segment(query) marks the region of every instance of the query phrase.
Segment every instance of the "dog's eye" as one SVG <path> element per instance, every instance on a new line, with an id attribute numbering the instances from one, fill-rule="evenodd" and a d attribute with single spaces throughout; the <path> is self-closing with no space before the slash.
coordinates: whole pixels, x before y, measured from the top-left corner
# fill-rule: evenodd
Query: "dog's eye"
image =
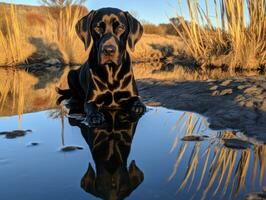
<path id="1" fill-rule="evenodd" d="M 95 28 L 95 30 L 98 32 L 102 32 L 100 33 L 104 32 L 105 28 L 105 26 L 104 22 L 100 22 L 102 23 L 97 24 Z"/>
<path id="2" fill-rule="evenodd" d="M 117 34 L 122 34 L 125 30 L 125 29 L 124 25 L 120 24 L 114 29 Z"/>
<path id="3" fill-rule="evenodd" d="M 124 31 L 124 26 L 117 21 L 116 20 L 113 24 L 113 28 L 115 32 L 120 32 Z"/>
<path id="4" fill-rule="evenodd" d="M 122 25 L 120 25 L 117 27 L 118 31 L 122 31 L 126 28 Z"/>

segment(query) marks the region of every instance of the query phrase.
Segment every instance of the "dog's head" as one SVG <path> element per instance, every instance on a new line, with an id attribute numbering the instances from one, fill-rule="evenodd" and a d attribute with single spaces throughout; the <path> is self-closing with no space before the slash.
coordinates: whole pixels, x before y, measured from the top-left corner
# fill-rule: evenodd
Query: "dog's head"
<path id="1" fill-rule="evenodd" d="M 87 171 L 83 177 L 81 181 L 81 186 L 85 191 L 103 199 L 114 200 L 119 200 L 124 199 L 130 195 L 144 180 L 144 175 L 142 171 L 136 165 L 135 161 L 131 161 L 131 162 L 128 168 L 122 167 L 118 168 L 112 175 L 108 171 L 102 170 L 100 174 L 96 174 L 93 168 L 90 163 Z"/>
<path id="2" fill-rule="evenodd" d="M 121 10 L 114 8 L 103 8 L 96 11 L 92 11 L 86 16 L 79 20 L 76 26 L 76 30 L 78 35 L 85 45 L 85 49 L 89 48 L 91 44 L 94 51 L 96 51 L 98 63 L 98 65 L 103 65 L 107 64 L 112 63 L 116 65 L 120 65 L 122 61 L 122 58 L 125 53 L 127 46 L 133 51 L 134 51 L 135 46 L 141 37 L 143 33 L 143 28 L 139 21 L 130 14 Z"/>

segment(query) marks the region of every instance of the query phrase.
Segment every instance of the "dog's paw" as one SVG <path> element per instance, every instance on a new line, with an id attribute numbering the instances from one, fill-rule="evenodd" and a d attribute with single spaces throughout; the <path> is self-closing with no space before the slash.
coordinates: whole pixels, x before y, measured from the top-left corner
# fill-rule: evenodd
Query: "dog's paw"
<path id="1" fill-rule="evenodd" d="M 142 115 L 145 111 L 146 113 L 146 106 L 140 101 L 135 101 L 132 106 L 131 110 L 133 114 L 140 115 Z"/>
<path id="2" fill-rule="evenodd" d="M 103 124 L 105 120 L 104 116 L 101 112 L 97 111 L 95 111 L 91 113 L 87 116 L 87 119 L 86 119 L 90 127 L 91 126 L 97 126 Z"/>

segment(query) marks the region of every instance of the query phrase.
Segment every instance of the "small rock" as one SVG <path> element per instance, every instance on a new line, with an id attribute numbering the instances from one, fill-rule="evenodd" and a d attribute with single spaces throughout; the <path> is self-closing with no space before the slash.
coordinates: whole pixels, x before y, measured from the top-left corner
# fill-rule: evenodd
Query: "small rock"
<path id="1" fill-rule="evenodd" d="M 61 151 L 68 152 L 78 150 L 83 150 L 83 147 L 79 146 L 65 146 L 61 148 Z"/>
<path id="2" fill-rule="evenodd" d="M 46 64 L 51 65 L 57 65 L 62 63 L 57 59 L 55 58 L 50 58 L 52 59 L 49 59 L 43 62 Z"/>
<path id="3" fill-rule="evenodd" d="M 8 139 L 13 139 L 17 137 L 21 137 L 26 135 L 28 133 L 33 131 L 30 130 L 13 130 L 15 131 L 5 132 L 1 132 L 0 135 L 6 135 L 4 136 Z"/>
<path id="4" fill-rule="evenodd" d="M 261 109 L 265 111 L 266 109 L 266 100 L 264 100 L 261 105 Z"/>
<path id="5" fill-rule="evenodd" d="M 231 80 L 227 80 L 225 81 L 224 81 L 219 85 L 223 86 L 227 86 L 233 81 Z"/>
<path id="6" fill-rule="evenodd" d="M 252 144 L 250 142 L 242 140 L 236 138 L 233 138 L 229 139 L 223 139 L 224 145 L 225 146 L 229 148 L 236 149 L 246 149 L 250 148 Z"/>
<path id="7" fill-rule="evenodd" d="M 236 87 L 238 88 L 236 89 L 242 90 L 248 87 L 247 85 L 240 85 Z"/>
<path id="8" fill-rule="evenodd" d="M 216 90 L 212 92 L 212 96 L 219 96 L 220 92 L 217 90 Z"/>
<path id="9" fill-rule="evenodd" d="M 228 95 L 233 93 L 233 90 L 231 89 L 224 89 L 226 90 L 222 90 L 220 93 L 221 96 Z"/>
<path id="10" fill-rule="evenodd" d="M 39 145 L 39 142 L 31 142 L 27 145 L 30 146 L 35 146 Z"/>
<path id="11" fill-rule="evenodd" d="M 247 107 L 253 107 L 254 106 L 254 102 L 250 100 L 246 102 L 245 105 Z"/>
<path id="12" fill-rule="evenodd" d="M 153 101 L 150 101 L 146 102 L 147 107 L 148 106 L 151 106 L 156 107 L 161 106 L 161 103 L 159 102 Z"/>
<path id="13" fill-rule="evenodd" d="M 0 135 L 5 135 L 9 133 L 8 131 L 2 131 L 4 132 L 0 132 Z"/>
<path id="14" fill-rule="evenodd" d="M 204 139 L 205 137 L 206 139 L 206 136 L 194 135 L 188 135 L 190 136 L 185 136 L 180 140 L 185 141 L 203 141 Z"/>
<path id="15" fill-rule="evenodd" d="M 266 192 L 257 192 L 259 193 L 254 193 L 248 194 L 245 196 L 245 200 L 266 200 Z"/>
<path id="16" fill-rule="evenodd" d="M 236 101 L 240 102 L 245 100 L 245 97 L 243 95 L 239 95 L 237 96 L 236 97 Z"/>
<path id="17" fill-rule="evenodd" d="M 264 91 L 263 90 L 262 88 L 255 87 L 257 86 L 253 86 L 251 87 L 250 87 L 244 90 L 244 93 L 247 94 L 253 95 L 256 94 L 260 94 Z"/>
<path id="18" fill-rule="evenodd" d="M 212 87 L 211 86 L 210 90 L 217 90 L 218 88 L 218 86 L 216 85 Z"/>

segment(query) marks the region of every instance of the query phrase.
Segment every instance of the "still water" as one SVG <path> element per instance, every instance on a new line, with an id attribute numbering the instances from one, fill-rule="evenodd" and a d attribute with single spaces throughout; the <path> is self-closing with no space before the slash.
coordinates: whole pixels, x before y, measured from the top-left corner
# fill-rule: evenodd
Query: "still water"
<path id="1" fill-rule="evenodd" d="M 160 107 L 149 107 L 148 112 L 139 119 L 134 118 L 124 113 L 113 111 L 105 111 L 107 123 L 102 126 L 91 128 L 82 122 L 81 116 L 67 115 L 67 109 L 62 106 L 55 106 L 56 96 L 54 92 L 55 85 L 63 87 L 66 82 L 62 80 L 68 72 L 61 72 L 51 80 L 45 76 L 41 78 L 29 73 L 6 70 L 0 74 L 6 73 L 13 80 L 0 84 L 0 101 L 1 105 L 0 120 L 0 199 L 7 200 L 19 199 L 24 200 L 45 200 L 50 199 L 79 200 L 100 198 L 105 199 L 180 199 L 243 199 L 258 196 L 265 199 L 266 173 L 266 141 L 259 141 L 253 138 L 249 138 L 242 133 L 230 130 L 214 131 L 209 129 L 205 118 L 197 114 L 188 112 L 171 110 Z"/>

